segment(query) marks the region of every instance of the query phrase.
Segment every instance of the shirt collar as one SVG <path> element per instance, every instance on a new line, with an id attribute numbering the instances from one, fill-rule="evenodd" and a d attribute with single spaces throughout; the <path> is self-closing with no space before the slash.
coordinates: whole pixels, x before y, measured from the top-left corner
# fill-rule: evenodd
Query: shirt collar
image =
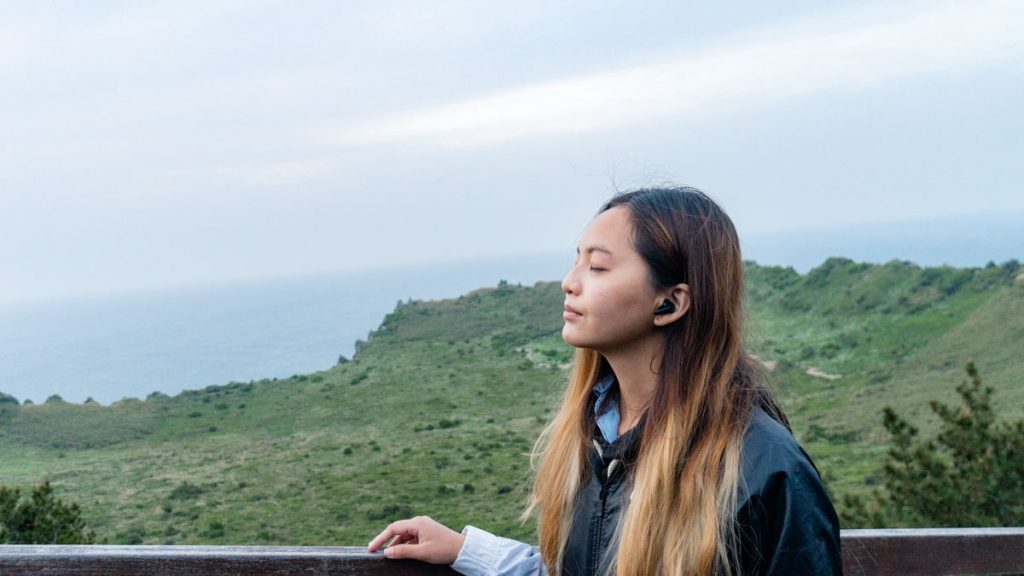
<path id="1" fill-rule="evenodd" d="M 595 392 L 602 396 L 607 393 L 607 392 L 615 381 L 615 377 L 614 373 L 609 373 L 603 378 L 595 384 L 594 389 Z"/>
<path id="2" fill-rule="evenodd" d="M 593 389 L 593 393 L 596 399 L 595 402 L 595 413 L 599 415 L 602 411 L 603 405 L 608 397 L 609 392 L 616 382 L 614 373 L 610 373 L 595 384 Z"/>
<path id="3" fill-rule="evenodd" d="M 610 393 L 616 383 L 614 373 L 610 373 L 595 384 L 593 391 L 595 397 L 594 410 L 598 427 L 603 437 L 606 442 L 614 442 L 618 437 L 618 429 L 620 418 L 618 408 L 617 395 Z"/>

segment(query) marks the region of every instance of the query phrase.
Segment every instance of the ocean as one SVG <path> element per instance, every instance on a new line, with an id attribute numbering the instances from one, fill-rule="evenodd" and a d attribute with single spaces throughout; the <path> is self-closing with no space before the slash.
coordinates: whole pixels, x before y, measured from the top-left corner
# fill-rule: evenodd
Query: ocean
<path id="1" fill-rule="evenodd" d="M 527 285 L 540 281 L 560 280 L 572 262 L 571 254 L 500 258 L 483 261 L 409 266 L 391 269 L 256 281 L 204 288 L 111 296 L 0 307 L 0 392 L 39 403 L 54 393 L 71 402 L 82 402 L 90 397 L 104 405 L 125 397 L 143 398 L 154 391 L 172 395 L 186 389 L 299 374 L 325 369 L 337 363 L 339 355 L 353 356 L 355 340 L 365 338 L 400 301 L 451 298 L 481 287 L 497 285 L 500 280 Z"/>
<path id="2" fill-rule="evenodd" d="M 39 403 L 54 393 L 74 403 L 90 397 L 104 405 L 128 396 L 142 398 L 154 391 L 172 395 L 186 389 L 307 373 L 333 366 L 341 355 L 352 356 L 356 339 L 364 339 L 401 300 L 451 298 L 481 287 L 494 286 L 501 280 L 529 285 L 539 281 L 561 280 L 575 256 L 569 251 L 561 255 L 541 255 L 401 267 L 390 269 L 247 282 L 221 286 L 0 306 L 0 392 Z M 953 220 L 750 236 L 742 241 L 745 257 L 762 263 L 788 265 L 803 273 L 832 255 L 879 263 L 899 258 L 925 265 L 984 266 L 989 260 L 1000 263 L 1013 258 L 1024 259 L 1024 220 L 1016 214 L 998 218 Z"/>

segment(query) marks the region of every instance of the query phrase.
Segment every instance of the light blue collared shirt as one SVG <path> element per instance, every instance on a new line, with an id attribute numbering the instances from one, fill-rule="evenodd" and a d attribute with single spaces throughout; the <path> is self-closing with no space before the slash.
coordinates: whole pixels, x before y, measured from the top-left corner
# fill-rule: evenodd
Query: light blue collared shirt
<path id="1" fill-rule="evenodd" d="M 618 428 L 620 423 L 619 402 L 615 377 L 613 373 L 609 373 L 606 377 L 595 384 L 593 392 L 596 396 L 594 408 L 597 419 L 597 424 L 606 442 L 614 442 L 618 437 Z"/>

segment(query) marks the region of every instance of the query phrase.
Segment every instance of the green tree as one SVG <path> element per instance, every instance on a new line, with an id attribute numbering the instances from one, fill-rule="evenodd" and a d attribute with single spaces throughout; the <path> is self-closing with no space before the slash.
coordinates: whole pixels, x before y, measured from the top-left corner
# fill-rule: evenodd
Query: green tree
<path id="1" fill-rule="evenodd" d="M 868 527 L 897 526 L 942 527 L 987 526 L 1018 526 L 1024 524 L 1024 420 L 997 423 L 991 405 L 992 387 L 984 387 L 972 361 L 965 366 L 971 382 L 963 381 L 957 388 L 961 402 L 957 408 L 935 401 L 929 403 L 932 410 L 942 420 L 940 430 L 934 438 L 924 439 L 918 437 L 918 430 L 888 407 L 884 409 L 883 424 L 893 439 L 883 469 L 885 490 L 876 489 L 869 500 L 848 494 L 843 500 L 844 517 L 851 525 Z"/>
<path id="2" fill-rule="evenodd" d="M 55 497 L 50 482 L 46 481 L 32 489 L 31 494 L 26 498 L 22 498 L 20 489 L 7 487 L 0 485 L 0 543 L 13 544 L 92 544 L 95 539 L 93 532 L 87 529 L 78 505 L 74 503 L 67 504 Z"/>
<path id="3" fill-rule="evenodd" d="M 0 419 L 6 416 L 14 415 L 20 407 L 18 400 L 14 397 L 0 391 Z"/>

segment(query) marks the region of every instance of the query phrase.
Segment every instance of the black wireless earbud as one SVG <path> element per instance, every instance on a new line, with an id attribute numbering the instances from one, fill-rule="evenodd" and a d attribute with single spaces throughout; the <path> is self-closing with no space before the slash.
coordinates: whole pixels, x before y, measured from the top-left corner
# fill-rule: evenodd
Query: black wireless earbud
<path id="1" fill-rule="evenodd" d="M 655 316 L 663 314 L 669 314 L 675 312 L 675 305 L 670 301 L 666 299 L 658 307 L 654 312 Z"/>

